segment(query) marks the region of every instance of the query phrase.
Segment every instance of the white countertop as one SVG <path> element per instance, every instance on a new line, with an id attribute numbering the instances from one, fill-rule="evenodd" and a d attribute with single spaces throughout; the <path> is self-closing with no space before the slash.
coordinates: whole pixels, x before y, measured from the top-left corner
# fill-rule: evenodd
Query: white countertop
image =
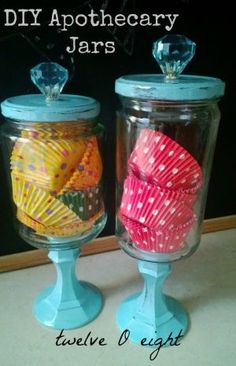
<path id="1" fill-rule="evenodd" d="M 32 302 L 38 293 L 55 279 L 55 271 L 52 264 L 6 273 L 0 275 L 0 366 L 55 366 L 65 365 L 72 366 L 144 366 L 148 365 L 169 366 L 173 363 L 177 366 L 235 366 L 236 362 L 236 229 L 203 235 L 200 249 L 192 257 L 173 264 L 173 270 L 165 284 L 165 292 L 179 300 L 189 312 L 191 321 L 191 326 L 187 335 L 181 342 L 180 347 L 170 347 L 160 350 L 158 357 L 153 361 L 148 360 L 152 349 L 135 345 L 129 342 L 119 347 L 117 343 L 121 333 L 118 329 L 115 322 L 115 315 L 118 304 L 127 296 L 142 288 L 142 280 L 137 270 L 135 260 L 129 257 L 121 251 L 117 251 L 85 257 L 78 262 L 78 272 L 80 278 L 91 282 L 99 287 L 103 293 L 105 298 L 104 308 L 96 320 L 82 328 L 70 331 L 64 331 L 66 338 L 80 337 L 84 338 L 91 331 L 92 336 L 97 336 L 106 340 L 108 346 L 56 346 L 55 341 L 60 332 L 41 326 L 34 318 L 31 310 Z"/>

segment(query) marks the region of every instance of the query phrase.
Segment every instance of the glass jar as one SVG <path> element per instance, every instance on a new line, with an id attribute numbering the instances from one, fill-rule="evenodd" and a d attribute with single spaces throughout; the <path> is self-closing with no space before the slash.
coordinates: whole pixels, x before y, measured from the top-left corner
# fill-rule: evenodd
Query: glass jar
<path id="1" fill-rule="evenodd" d="M 33 310 L 36 319 L 45 325 L 58 329 L 69 329 L 82 326 L 95 318 L 101 310 L 103 302 L 102 294 L 96 287 L 83 281 L 78 281 L 75 271 L 76 260 L 79 256 L 82 245 L 94 238 L 102 231 L 106 222 L 106 215 L 103 199 L 103 184 L 102 180 L 103 168 L 101 149 L 103 130 L 98 118 L 100 107 L 99 103 L 92 98 L 78 95 L 60 94 L 68 76 L 67 70 L 55 63 L 42 63 L 31 70 L 31 79 L 45 95 L 25 95 L 9 98 L 1 104 L 2 111 L 5 121 L 1 129 L 2 145 L 14 207 L 14 216 L 18 233 L 25 241 L 36 247 L 46 247 L 49 251 L 48 257 L 55 263 L 58 275 L 56 283 L 52 286 L 43 290 L 34 303 Z"/>
<path id="2" fill-rule="evenodd" d="M 220 80 L 215 78 L 184 75 L 179 76 L 180 71 L 176 65 L 181 65 L 181 61 L 173 64 L 168 57 L 161 55 L 155 44 L 154 49 L 154 55 L 159 61 L 165 75 L 135 75 L 123 76 L 116 81 L 116 90 L 122 103 L 122 107 L 117 119 L 117 222 L 116 231 L 121 247 L 132 256 L 149 261 L 167 262 L 179 259 L 184 256 L 189 255 L 196 249 L 200 241 L 201 230 L 204 214 L 209 180 L 220 117 L 220 113 L 217 103 L 224 90 L 224 83 Z M 193 43 L 189 57 L 193 56 Z"/>
<path id="3" fill-rule="evenodd" d="M 138 75 L 124 76 L 116 80 L 116 91 L 123 105 L 117 119 L 117 219 L 116 232 L 120 245 L 125 252 L 138 259 L 138 268 L 144 280 L 143 291 L 132 295 L 122 301 L 117 310 L 116 320 L 121 331 L 129 329 L 129 339 L 135 343 L 143 344 L 143 340 L 162 340 L 165 346 L 171 345 L 170 339 L 184 336 L 188 329 L 189 317 L 183 306 L 173 298 L 164 294 L 162 290 L 163 284 L 171 269 L 170 262 L 192 254 L 199 244 L 204 213 L 209 179 L 220 116 L 217 102 L 224 92 L 224 84 L 220 79 L 206 77 L 179 75 L 195 53 L 195 44 L 184 36 L 176 35 L 168 35 L 154 43 L 153 53 L 164 74 Z"/>
<path id="4" fill-rule="evenodd" d="M 103 200 L 101 142 L 104 128 L 98 122 L 97 115 L 89 119 L 81 117 L 77 120 L 55 121 L 30 121 L 11 119 L 7 118 L 2 128 L 3 147 L 14 206 L 15 220 L 17 231 L 24 240 L 34 246 L 41 247 L 62 248 L 65 242 L 67 247 L 67 237 L 70 237 L 70 245 L 77 247 L 78 239 L 81 245 L 97 236 L 103 228 L 106 220 Z M 2 107 L 4 115 L 6 103 L 15 103 L 14 98 L 9 98 Z M 90 103 L 95 101 L 87 97 L 85 101 Z M 17 97 L 18 103 L 21 97 Z"/>
<path id="5" fill-rule="evenodd" d="M 118 113 L 117 126 L 117 205 L 118 209 L 117 232 L 122 248 L 133 256 L 149 260 L 166 261 L 174 260 L 191 253 L 196 249 L 200 241 L 202 223 L 204 216 L 208 185 L 219 123 L 220 114 L 216 99 L 193 101 L 169 101 L 132 98 L 121 96 L 122 111 Z M 153 216 L 147 219 L 150 224 L 150 229 L 144 226 L 145 214 Z M 153 203 L 149 209 L 153 213 L 147 213 L 147 203 L 153 199 Z M 150 163 L 149 171 L 144 168 L 152 158 L 157 160 Z M 143 189 L 144 191 L 138 198 L 135 193 Z M 134 187 L 134 201 L 130 195 Z M 151 219 L 156 214 L 156 220 Z M 182 174 L 181 169 L 187 170 Z M 159 142 L 154 141 L 160 137 Z M 155 172 L 160 172 L 157 177 Z M 138 222 L 133 224 L 131 220 Z M 139 150 L 136 155 L 137 146 Z M 158 215 L 155 210 L 159 210 Z M 156 222 L 156 226 L 151 225 Z M 181 234 L 182 238 L 177 237 Z"/>
<path id="6" fill-rule="evenodd" d="M 97 116 L 99 111 L 99 104 L 92 98 L 68 95 L 63 96 L 63 102 L 68 105 L 69 110 L 61 112 L 65 118 L 64 122 L 59 120 L 49 110 L 55 107 L 54 103 L 44 106 L 47 110 L 47 117 L 37 120 L 38 107 L 37 103 L 43 96 L 30 96 L 31 110 L 27 116 L 25 103 L 30 97 L 21 96 L 7 99 L 2 105 L 2 113 L 6 116 L 6 121 L 2 128 L 3 147 L 13 199 L 17 230 L 22 238 L 29 243 L 38 247 L 45 247 L 53 245 L 54 249 L 63 247 L 63 242 L 67 242 L 66 237 L 70 236 L 70 244 L 77 246 L 78 238 L 81 244 L 88 241 L 97 236 L 104 226 L 106 219 L 103 201 L 102 186 L 102 173 L 101 142 L 104 128 L 98 122 Z M 71 118 L 70 113 L 72 99 L 78 105 L 78 109 Z M 21 107 L 21 111 L 14 119 L 10 117 L 18 112 L 12 111 L 16 104 Z M 91 107 L 90 116 L 88 111 L 81 113 L 81 108 Z"/>

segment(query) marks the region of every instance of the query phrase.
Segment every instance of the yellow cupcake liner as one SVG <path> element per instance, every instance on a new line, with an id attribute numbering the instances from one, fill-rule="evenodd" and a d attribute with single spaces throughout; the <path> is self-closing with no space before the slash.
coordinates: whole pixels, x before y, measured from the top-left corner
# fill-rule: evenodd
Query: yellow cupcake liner
<path id="1" fill-rule="evenodd" d="M 71 177 L 63 187 L 63 188 L 59 193 L 60 195 L 66 192 L 71 191 L 81 190 L 81 189 L 93 187 L 97 185 L 101 179 L 103 168 L 102 160 L 100 154 L 96 137 L 93 137 L 89 139 L 86 151 L 81 161 L 77 166 L 77 169 Z"/>
<path id="2" fill-rule="evenodd" d="M 86 150 L 88 140 L 84 139 L 70 140 L 61 139 L 53 140 L 54 139 L 41 141 L 36 139 L 29 140 L 20 138 L 15 144 L 11 158 L 11 168 L 14 173 L 30 181 L 37 182 L 47 190 L 58 192 L 67 182 L 74 172 L 78 163 L 82 158 Z"/>
<path id="3" fill-rule="evenodd" d="M 88 124 L 86 120 L 80 120 L 79 126 L 77 121 L 73 123 L 73 122 L 68 121 L 70 124 L 69 128 L 65 124 L 67 123 L 63 120 L 63 126 L 61 122 L 55 123 L 57 122 L 51 123 L 43 123 L 37 122 L 37 126 L 30 126 L 30 128 L 22 130 L 21 134 L 22 138 L 43 140 L 47 139 L 70 138 L 75 138 L 75 136 L 81 137 L 82 135 L 86 135 L 89 131 L 88 127 L 84 126 Z M 85 124 L 83 127 L 83 123 Z"/>
<path id="4" fill-rule="evenodd" d="M 13 199 L 17 207 L 21 209 L 29 216 L 33 219 L 47 226 L 52 226 L 52 225 L 61 227 L 67 224 L 71 224 L 76 222 L 81 221 L 77 215 L 60 201 L 52 196 L 47 192 L 36 186 L 16 176 L 12 173 L 11 175 L 12 181 Z"/>
<path id="5" fill-rule="evenodd" d="M 94 216 L 90 220 L 82 222 L 79 222 L 72 224 L 65 225 L 64 227 L 51 226 L 47 227 L 40 223 L 34 220 L 25 213 L 25 212 L 18 208 L 17 213 L 17 217 L 20 222 L 29 227 L 33 229 L 38 234 L 46 236 L 59 236 L 61 237 L 74 235 L 79 234 L 81 234 L 91 229 L 95 221 L 100 217 L 101 217 L 104 212 L 105 211 L 101 211 Z"/>

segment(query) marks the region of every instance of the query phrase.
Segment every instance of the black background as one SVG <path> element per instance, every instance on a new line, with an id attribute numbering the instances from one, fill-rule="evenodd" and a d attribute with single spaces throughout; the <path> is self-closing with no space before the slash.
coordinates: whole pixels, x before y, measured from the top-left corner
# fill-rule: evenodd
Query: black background
<path id="1" fill-rule="evenodd" d="M 76 52 L 72 58 L 65 51 L 66 46 L 70 44 L 69 39 L 70 35 L 79 36 L 80 40 L 95 41 L 101 40 L 105 41 L 112 40 L 114 35 L 105 28 L 80 27 L 74 26 L 67 32 L 60 33 L 56 27 L 48 27 L 47 23 L 50 18 L 52 8 L 57 8 L 59 13 L 87 14 L 91 6 L 97 11 L 107 4 L 106 12 L 112 14 L 120 13 L 120 6 L 125 3 L 124 14 L 133 13 L 179 14 L 171 33 L 177 33 L 185 35 L 197 43 L 197 51 L 195 57 L 186 69 L 185 73 L 218 77 L 226 82 L 226 93 L 220 104 L 222 115 L 211 178 L 205 217 L 210 218 L 233 214 L 236 212 L 236 184 L 235 111 L 236 105 L 234 56 L 235 52 L 234 25 L 234 13 L 229 4 L 211 2 L 210 7 L 206 8 L 207 2 L 191 1 L 153 1 L 115 0 L 99 0 L 81 1 L 66 1 L 66 6 L 60 7 L 56 1 L 21 2 L 20 6 L 10 2 L 0 2 L 0 102 L 10 96 L 37 92 L 29 77 L 29 70 L 38 63 L 49 60 L 58 62 L 69 69 L 70 79 L 65 88 L 65 93 L 72 93 L 92 96 L 101 102 L 102 107 L 101 118 L 106 128 L 105 155 L 106 202 L 109 216 L 107 226 L 101 235 L 110 235 L 114 233 L 114 221 L 115 209 L 114 205 L 115 179 L 115 112 L 119 104 L 118 99 L 114 92 L 114 82 L 116 78 L 124 74 L 133 73 L 153 73 L 160 72 L 158 67 L 151 55 L 152 42 L 167 33 L 164 27 L 135 27 L 126 48 L 123 39 L 130 31 L 129 27 L 120 28 L 116 35 L 116 53 L 104 55 L 104 51 L 97 55 L 82 55 Z M 1 155 L 0 166 L 0 208 L 1 212 L 0 221 L 1 229 L 0 254 L 3 255 L 32 249 L 29 245 L 23 242 L 14 231 L 10 201 Z M 43 8 L 40 18 L 41 26 L 33 28 L 4 27 L 5 16 L 2 10 L 6 8 Z"/>

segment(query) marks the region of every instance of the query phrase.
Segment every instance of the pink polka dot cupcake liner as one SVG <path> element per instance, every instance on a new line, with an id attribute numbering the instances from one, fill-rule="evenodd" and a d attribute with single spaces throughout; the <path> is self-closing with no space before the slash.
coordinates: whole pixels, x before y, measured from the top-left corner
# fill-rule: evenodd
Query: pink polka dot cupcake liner
<path id="1" fill-rule="evenodd" d="M 170 190 L 163 191 L 152 185 L 142 181 L 132 176 L 128 176 L 125 181 L 123 194 L 120 208 L 121 214 L 137 222 L 155 230 L 171 230 L 176 227 L 192 220 L 194 215 L 192 210 L 181 200 L 179 198 L 177 193 Z"/>
<path id="2" fill-rule="evenodd" d="M 177 201 L 183 201 L 187 206 L 191 208 L 195 203 L 197 198 L 196 194 L 187 193 L 184 191 L 177 191 L 166 188 L 161 187 L 152 183 L 149 183 L 144 180 L 142 180 L 139 178 L 130 170 L 129 176 L 126 179 L 124 183 L 124 189 L 128 187 L 127 186 L 129 179 L 134 179 L 138 182 L 142 182 L 147 186 L 151 185 L 153 189 L 157 189 L 160 193 L 162 195 L 167 195 L 172 196 L 173 199 Z"/>
<path id="3" fill-rule="evenodd" d="M 148 182 L 165 188 L 182 191 L 193 194 L 196 193 L 202 184 L 203 177 L 201 169 L 198 163 L 189 152 L 172 139 L 160 132 L 145 128 L 141 132 L 137 141 L 135 147 L 128 160 L 129 168 L 133 173 L 137 177 Z"/>
<path id="4" fill-rule="evenodd" d="M 196 219 L 195 216 L 190 220 L 182 225 L 177 226 L 172 230 L 166 230 L 164 231 L 151 229 L 125 216 L 120 213 L 119 217 L 121 221 L 125 227 L 132 241 L 135 245 L 138 248 L 145 251 L 160 253 L 169 253 L 178 251 L 182 249 L 185 245 L 185 241 Z"/>

